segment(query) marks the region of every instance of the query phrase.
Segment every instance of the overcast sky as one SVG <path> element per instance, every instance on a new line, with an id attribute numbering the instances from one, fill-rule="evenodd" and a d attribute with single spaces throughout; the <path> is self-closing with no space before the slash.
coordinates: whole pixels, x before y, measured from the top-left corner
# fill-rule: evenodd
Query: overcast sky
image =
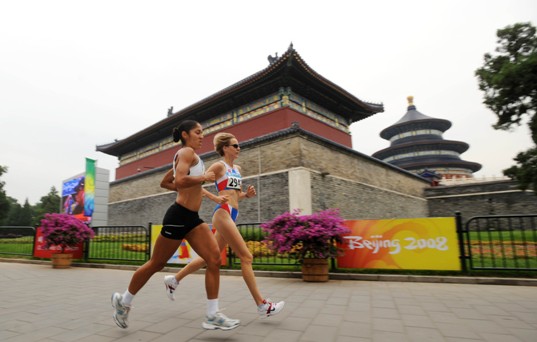
<path id="1" fill-rule="evenodd" d="M 496 116 L 484 106 L 474 73 L 483 63 L 483 55 L 496 47 L 496 30 L 518 22 L 537 24 L 537 0 L 434 1 L 312 1 L 92 1 L 17 1 L 0 2 L 0 165 L 9 167 L 8 173 L 2 176 L 7 194 L 23 204 L 26 199 L 33 205 L 54 186 L 60 191 L 62 181 L 84 171 L 86 157 L 96 159 L 99 167 L 109 169 L 114 180 L 117 158 L 95 151 L 95 146 L 125 138 L 165 118 L 170 105 L 177 111 L 267 67 L 269 54 L 281 56 L 292 42 L 296 50 L 311 68 L 364 101 L 384 104 L 385 112 L 351 125 L 354 150 L 370 155 L 390 144 L 379 136 L 380 131 L 399 120 L 407 110 L 407 95 L 413 95 L 417 110 L 428 116 L 450 120 L 453 127 L 444 134 L 445 139 L 468 142 L 471 148 L 460 157 L 484 165 L 475 177 L 501 176 L 502 170 L 512 165 L 514 156 L 532 145 L 526 125 L 509 132 L 493 130 Z"/>

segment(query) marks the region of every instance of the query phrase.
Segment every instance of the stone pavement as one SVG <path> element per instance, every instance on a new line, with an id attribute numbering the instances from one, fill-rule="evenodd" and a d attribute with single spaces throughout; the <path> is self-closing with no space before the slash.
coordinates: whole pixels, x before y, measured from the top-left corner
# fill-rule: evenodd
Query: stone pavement
<path id="1" fill-rule="evenodd" d="M 228 316 L 241 319 L 241 326 L 231 331 L 205 331 L 201 326 L 205 311 L 204 275 L 193 274 L 181 283 L 173 303 L 166 297 L 162 280 L 167 271 L 156 274 L 135 298 L 129 319 L 131 325 L 125 330 L 118 328 L 112 320 L 111 294 L 115 291 L 124 291 L 133 272 L 119 269 L 74 267 L 67 269 L 53 269 L 50 264 L 33 264 L 0 262 L 0 341 L 92 341 L 249 341 L 273 341 L 277 342 L 300 341 L 499 341 L 537 341 L 537 288 L 530 286 L 483 285 L 446 283 L 394 282 L 349 280 L 331 280 L 326 283 L 307 283 L 295 278 L 258 277 L 257 281 L 261 292 L 275 300 L 286 300 L 286 307 L 279 315 L 264 319 L 257 318 L 255 306 L 241 277 L 226 275 L 221 276 L 220 305 Z"/>

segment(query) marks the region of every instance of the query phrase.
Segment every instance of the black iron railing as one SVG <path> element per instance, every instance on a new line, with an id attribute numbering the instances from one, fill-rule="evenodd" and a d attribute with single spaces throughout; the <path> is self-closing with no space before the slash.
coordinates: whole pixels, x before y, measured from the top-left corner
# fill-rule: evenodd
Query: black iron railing
<path id="1" fill-rule="evenodd" d="M 86 261 L 106 260 L 129 261 L 145 261 L 149 259 L 150 251 L 150 231 L 149 227 L 139 226 L 99 226 L 93 228 L 95 235 L 91 240 L 86 243 L 85 256 Z"/>
<path id="2" fill-rule="evenodd" d="M 492 269 L 499 270 L 519 270 L 523 271 L 532 270 L 537 270 L 537 214 L 533 215 L 525 215 L 483 216 L 473 217 L 466 222 L 464 229 L 464 233 L 465 247 L 464 252 L 467 256 L 469 268 L 476 270 Z"/>
<path id="3" fill-rule="evenodd" d="M 267 243 L 264 242 L 265 235 L 262 230 L 259 223 L 250 223 L 246 224 L 238 224 L 237 227 L 253 257 L 252 265 L 257 265 L 293 266 L 297 266 L 297 260 L 288 255 L 283 255 L 275 253 L 269 249 Z M 231 267 L 240 265 L 240 260 L 236 254 L 228 247 L 228 266 Z"/>
<path id="4" fill-rule="evenodd" d="M 537 214 L 529 215 L 482 216 L 471 218 L 463 225 L 461 215 L 457 214 L 457 229 L 461 254 L 462 270 L 507 270 L 532 271 L 537 270 Z M 84 245 L 84 261 L 88 262 L 109 260 L 116 261 L 143 262 L 149 259 L 151 246 L 150 223 L 148 227 L 140 226 L 105 226 L 93 227 L 96 236 Z M 292 256 L 277 254 L 271 251 L 263 240 L 265 236 L 259 223 L 238 224 L 238 229 L 244 239 L 253 258 L 253 265 L 268 265 L 298 267 L 298 263 Z M 33 256 L 36 231 L 35 227 L 24 227 L 0 226 L 0 255 L 8 255 Z M 227 267 L 231 268 L 240 266 L 240 259 L 228 246 L 228 254 Z M 333 271 L 336 265 L 332 265 Z"/>
<path id="5" fill-rule="evenodd" d="M 35 227 L 29 226 L 0 226 L 0 253 L 6 255 L 32 256 L 35 237 Z"/>

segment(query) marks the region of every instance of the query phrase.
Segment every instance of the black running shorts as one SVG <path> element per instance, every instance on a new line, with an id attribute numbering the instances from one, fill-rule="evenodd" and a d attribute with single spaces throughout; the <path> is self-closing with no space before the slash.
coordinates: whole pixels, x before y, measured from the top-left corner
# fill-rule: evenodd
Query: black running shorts
<path id="1" fill-rule="evenodd" d="M 192 211 L 174 202 L 168 209 L 163 220 L 163 226 L 161 230 L 161 236 L 175 240 L 182 240 L 190 231 L 204 222 L 199 216 L 197 212 Z"/>

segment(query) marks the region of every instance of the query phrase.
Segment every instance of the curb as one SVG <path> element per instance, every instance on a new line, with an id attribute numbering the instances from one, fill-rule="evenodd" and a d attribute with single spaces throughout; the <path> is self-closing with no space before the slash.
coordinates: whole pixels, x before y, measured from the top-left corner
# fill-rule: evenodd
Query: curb
<path id="1" fill-rule="evenodd" d="M 396 282 L 444 283 L 451 284 L 499 285 L 520 286 L 537 286 L 537 279 L 529 278 L 512 278 L 453 276 L 407 275 L 381 274 L 369 274 L 329 273 L 330 280 L 346 280 Z M 92 263 L 81 263 L 73 262 L 72 267 L 99 268 L 135 271 L 139 266 L 133 265 L 100 264 Z M 253 271 L 256 277 L 295 278 L 302 278 L 301 272 L 263 271 Z M 0 262 L 48 265 L 52 265 L 49 260 L 35 260 L 4 258 L 0 258 Z M 242 276 L 241 270 L 237 270 L 221 269 L 220 273 L 223 275 L 236 276 Z M 180 267 L 164 267 L 161 272 L 175 273 L 181 269 Z M 200 270 L 194 273 L 203 274 L 204 270 Z"/>

